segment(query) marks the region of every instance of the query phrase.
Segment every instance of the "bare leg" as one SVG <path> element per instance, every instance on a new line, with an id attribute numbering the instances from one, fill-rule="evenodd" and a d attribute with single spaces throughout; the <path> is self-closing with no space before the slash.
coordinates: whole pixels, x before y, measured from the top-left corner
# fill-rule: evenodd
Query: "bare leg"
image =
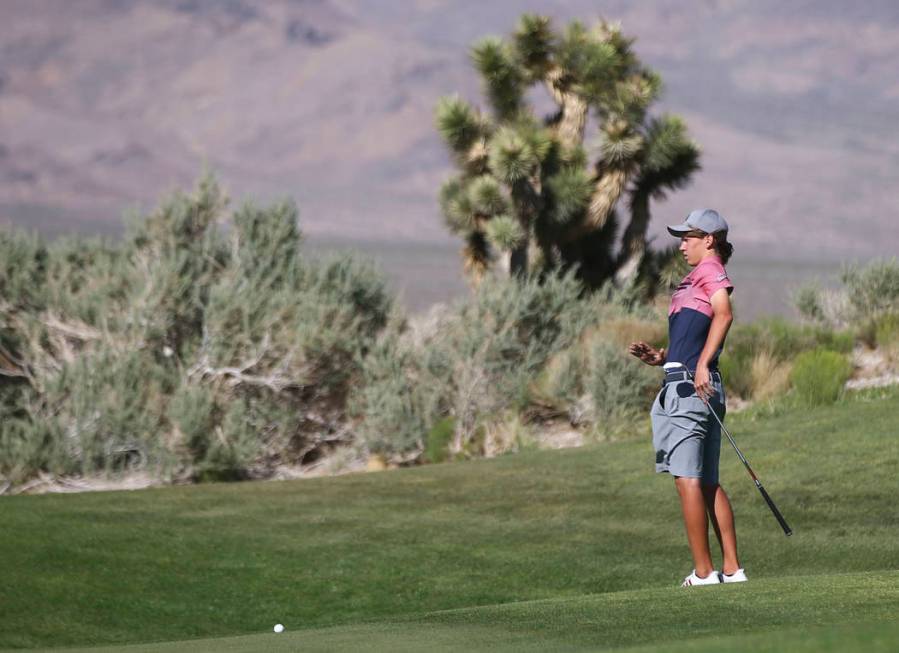
<path id="1" fill-rule="evenodd" d="M 699 478 L 675 477 L 675 483 L 680 497 L 682 510 L 689 544 L 694 561 L 695 572 L 697 576 L 705 578 L 713 571 L 708 539 L 708 514 Z"/>
<path id="2" fill-rule="evenodd" d="M 727 494 L 721 486 L 717 485 L 702 485 L 702 491 L 710 520 L 721 547 L 723 559 L 722 572 L 726 574 L 733 574 L 740 566 L 737 551 L 737 545 L 734 516 Z"/>

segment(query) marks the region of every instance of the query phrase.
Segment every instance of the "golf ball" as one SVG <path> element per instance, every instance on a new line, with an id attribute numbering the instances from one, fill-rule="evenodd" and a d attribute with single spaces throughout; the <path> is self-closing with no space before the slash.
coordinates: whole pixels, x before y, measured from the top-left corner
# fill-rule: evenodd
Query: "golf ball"
<path id="1" fill-rule="evenodd" d="M 284 631 L 284 627 L 283 625 L 279 623 L 274 626 L 274 632 L 276 633 L 280 633 Z"/>

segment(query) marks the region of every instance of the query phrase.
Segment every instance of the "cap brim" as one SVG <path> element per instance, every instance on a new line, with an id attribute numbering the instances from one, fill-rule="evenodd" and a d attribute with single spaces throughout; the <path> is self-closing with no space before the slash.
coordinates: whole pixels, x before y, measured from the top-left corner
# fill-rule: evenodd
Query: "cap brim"
<path id="1" fill-rule="evenodd" d="M 668 225 L 667 228 L 668 232 L 673 236 L 680 237 L 687 233 L 695 229 L 685 223 L 678 225 Z"/>

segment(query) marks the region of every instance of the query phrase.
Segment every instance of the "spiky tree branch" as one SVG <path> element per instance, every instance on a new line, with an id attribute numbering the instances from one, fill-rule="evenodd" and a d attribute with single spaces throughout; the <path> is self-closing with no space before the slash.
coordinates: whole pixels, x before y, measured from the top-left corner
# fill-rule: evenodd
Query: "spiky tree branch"
<path id="1" fill-rule="evenodd" d="M 683 122 L 671 116 L 651 120 L 648 110 L 661 93 L 661 78 L 639 60 L 633 50 L 633 39 L 624 37 L 619 27 L 604 20 L 589 28 L 576 20 L 557 33 L 547 17 L 525 13 L 509 40 L 492 37 L 481 40 L 471 49 L 471 59 L 482 78 L 490 112 L 484 115 L 457 97 L 445 98 L 437 106 L 437 125 L 455 159 L 458 173 L 441 188 L 440 205 L 449 229 L 466 239 L 465 267 L 477 281 L 492 265 L 511 275 L 556 267 L 576 267 L 582 279 L 595 286 L 612 277 L 624 282 L 635 274 L 645 253 L 651 198 L 662 199 L 668 191 L 684 186 L 698 167 L 698 147 L 688 140 Z M 557 113 L 539 122 L 524 97 L 531 85 L 544 85 L 557 105 Z M 591 163 L 583 148 L 590 111 L 598 125 L 598 149 Z M 627 196 L 630 213 L 619 255 L 614 254 L 620 202 Z"/>
<path id="2" fill-rule="evenodd" d="M 630 196 L 631 220 L 623 235 L 622 247 L 616 279 L 623 284 L 636 275 L 646 249 L 646 235 L 650 219 L 650 199 L 663 200 L 670 191 L 682 188 L 688 183 L 691 175 L 700 168 L 699 162 L 700 150 L 697 144 L 689 139 L 684 122 L 676 116 L 665 115 L 650 122 L 645 136 L 646 146 L 640 168 L 640 176 L 635 182 Z"/>

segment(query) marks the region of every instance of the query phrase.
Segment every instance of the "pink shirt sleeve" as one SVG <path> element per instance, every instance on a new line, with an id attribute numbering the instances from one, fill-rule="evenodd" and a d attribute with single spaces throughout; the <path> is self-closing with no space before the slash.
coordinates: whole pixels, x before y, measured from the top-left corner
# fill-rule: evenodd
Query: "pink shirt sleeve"
<path id="1" fill-rule="evenodd" d="M 733 286 L 723 265 L 716 260 L 703 263 L 696 271 L 697 273 L 694 284 L 703 291 L 706 297 L 710 299 L 713 294 L 719 289 L 724 288 L 728 290 L 728 293 L 732 292 Z"/>

